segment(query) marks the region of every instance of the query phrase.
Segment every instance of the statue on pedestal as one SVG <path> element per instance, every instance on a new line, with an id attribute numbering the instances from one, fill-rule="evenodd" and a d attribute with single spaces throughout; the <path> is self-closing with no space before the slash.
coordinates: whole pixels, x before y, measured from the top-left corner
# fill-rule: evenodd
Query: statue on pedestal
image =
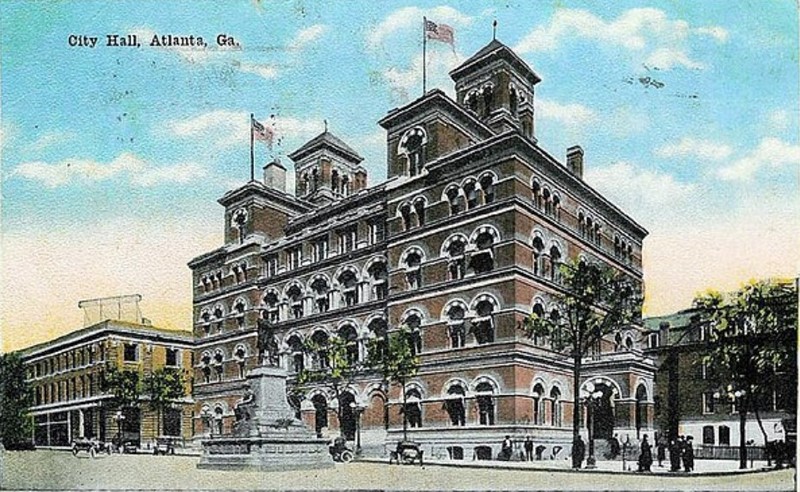
<path id="1" fill-rule="evenodd" d="M 277 338 L 274 332 L 275 331 L 267 317 L 266 310 L 261 310 L 259 319 L 257 323 L 257 344 L 260 364 L 264 366 L 277 367 L 279 364 L 279 346 Z"/>

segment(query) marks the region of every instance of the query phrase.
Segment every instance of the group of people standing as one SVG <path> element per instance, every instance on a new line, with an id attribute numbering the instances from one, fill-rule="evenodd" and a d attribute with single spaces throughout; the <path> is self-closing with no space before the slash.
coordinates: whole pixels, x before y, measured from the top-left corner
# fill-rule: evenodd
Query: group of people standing
<path id="1" fill-rule="evenodd" d="M 671 440 L 668 446 L 670 465 L 670 471 L 675 472 L 680 471 L 682 465 L 685 472 L 690 472 L 694 470 L 694 459 L 693 436 L 680 436 Z M 662 441 L 658 450 L 659 466 L 663 466 L 662 462 L 665 458 L 663 449 L 665 446 Z"/>

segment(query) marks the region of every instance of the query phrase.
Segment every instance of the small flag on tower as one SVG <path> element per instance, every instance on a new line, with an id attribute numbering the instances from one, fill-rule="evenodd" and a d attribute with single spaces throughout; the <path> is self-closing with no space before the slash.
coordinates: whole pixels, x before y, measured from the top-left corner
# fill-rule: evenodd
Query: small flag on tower
<path id="1" fill-rule="evenodd" d="M 268 147 L 272 148 L 274 137 L 274 132 L 271 128 L 267 127 L 255 119 L 253 117 L 252 122 L 252 130 L 254 139 L 267 143 Z"/>
<path id="2" fill-rule="evenodd" d="M 425 34 L 427 39 L 435 40 L 454 46 L 454 30 L 451 26 L 444 24 L 438 24 L 432 21 L 425 19 Z"/>

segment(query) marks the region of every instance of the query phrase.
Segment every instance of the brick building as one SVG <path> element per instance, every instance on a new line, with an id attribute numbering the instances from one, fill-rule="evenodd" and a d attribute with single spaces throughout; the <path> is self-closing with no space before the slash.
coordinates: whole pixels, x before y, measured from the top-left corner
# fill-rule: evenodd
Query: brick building
<path id="1" fill-rule="evenodd" d="M 102 390 L 102 380 L 110 367 L 138 372 L 141 377 L 157 368 L 168 367 L 188 369 L 192 366 L 192 349 L 193 341 L 191 333 L 161 329 L 148 325 L 115 320 L 106 320 L 49 341 L 24 349 L 21 353 L 34 396 L 34 406 L 29 410 L 34 420 L 34 444 L 41 447 L 70 445 L 73 440 L 80 437 L 92 437 L 109 441 L 117 434 L 120 424 L 125 438 L 144 446 L 153 441 L 156 436 L 156 414 L 146 406 L 145 396 L 141 396 L 139 408 L 125 410 L 121 425 L 117 420 L 116 410 L 108 406 L 111 395 Z M 192 417 L 191 380 L 186 377 L 186 397 L 165 412 L 163 426 L 166 435 L 190 438 Z"/>
<path id="2" fill-rule="evenodd" d="M 520 440 L 528 433 L 539 443 L 568 450 L 573 413 L 570 363 L 543 341 L 526 339 L 515 327 L 533 310 L 550 313 L 549 297 L 562 289 L 557 266 L 571 257 L 607 263 L 642 286 L 641 245 L 647 231 L 583 181 L 584 153 L 579 146 L 569 148 L 564 164 L 538 146 L 534 130 L 534 86 L 541 80 L 524 61 L 496 39 L 451 72 L 457 95 L 455 101 L 438 88 L 402 107 L 393 109 L 378 123 L 387 131 L 387 181 L 369 188 L 359 154 L 327 130 L 292 153 L 296 185 L 293 193 L 286 191 L 286 170 L 278 161 L 265 165 L 263 182 L 253 181 L 224 195 L 219 201 L 225 208 L 225 245 L 192 260 L 194 299 L 196 434 L 227 432 L 233 420 L 233 409 L 245 389 L 244 374 L 255 365 L 256 320 L 262 315 L 274 323 L 282 341 L 282 364 L 292 377 L 302 366 L 325 364 L 325 352 L 310 354 L 303 351 L 303 339 L 323 343 L 335 335 L 351 342 L 353 357 L 365 357 L 367 341 L 405 324 L 412 329 L 415 349 L 421 356 L 420 374 L 406 385 L 407 407 L 397 386 L 386 387 L 377 375 L 365 374 L 338 402 L 323 388 L 313 388 L 294 403 L 308 423 L 322 433 L 340 428 L 352 438 L 360 411 L 365 447 L 399 439 L 403 412 L 409 417 L 411 438 L 422 443 L 434 457 L 493 457 L 506 433 Z M 591 381 L 603 394 L 596 427 L 598 437 L 652 429 L 653 362 L 642 354 L 642 326 L 626 326 L 596 347 L 584 366 L 584 383 Z M 343 423 L 332 410 L 344 404 Z"/>

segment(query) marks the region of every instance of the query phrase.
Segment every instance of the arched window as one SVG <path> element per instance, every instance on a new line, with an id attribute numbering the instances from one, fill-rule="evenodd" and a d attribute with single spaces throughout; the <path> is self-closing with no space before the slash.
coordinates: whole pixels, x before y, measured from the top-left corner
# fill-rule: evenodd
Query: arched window
<path id="1" fill-rule="evenodd" d="M 534 205 L 537 209 L 541 209 L 543 200 L 542 195 L 542 188 L 540 183 L 537 180 L 533 180 L 531 187 L 532 197 Z"/>
<path id="2" fill-rule="evenodd" d="M 291 367 L 294 373 L 299 373 L 303 371 L 304 367 L 304 350 L 303 343 L 299 336 L 295 334 L 290 337 L 287 343 L 292 360 L 292 364 Z"/>
<path id="3" fill-rule="evenodd" d="M 465 324 L 466 308 L 463 304 L 458 303 L 451 305 L 447 312 L 447 322 L 452 348 L 459 348 L 465 346 L 466 332 Z"/>
<path id="4" fill-rule="evenodd" d="M 532 314 L 536 316 L 537 318 L 541 319 L 545 317 L 545 311 L 543 306 L 540 302 L 536 302 L 532 309 Z M 543 345 L 544 341 L 544 337 L 536 333 L 533 339 L 535 345 Z"/>
<path id="5" fill-rule="evenodd" d="M 464 426 L 466 418 L 465 399 L 466 393 L 464 388 L 459 384 L 455 384 L 448 389 L 444 405 L 453 426 Z"/>
<path id="6" fill-rule="evenodd" d="M 412 228 L 412 211 L 411 206 L 407 203 L 403 203 L 399 208 L 400 213 L 403 221 L 404 230 L 408 230 Z"/>
<path id="7" fill-rule="evenodd" d="M 459 192 L 459 188 L 456 186 L 452 186 L 446 190 L 445 194 L 448 200 L 450 208 L 450 214 L 454 215 L 458 213 L 462 210 L 462 199 Z"/>
<path id="8" fill-rule="evenodd" d="M 422 427 L 421 403 L 422 399 L 420 392 L 415 388 L 411 388 L 406 391 L 406 401 L 403 410 L 407 422 L 410 427 Z"/>
<path id="9" fill-rule="evenodd" d="M 223 330 L 224 318 L 224 311 L 222 307 L 218 305 L 214 309 L 213 314 L 217 330 L 221 332 Z"/>
<path id="10" fill-rule="evenodd" d="M 370 337 L 373 341 L 373 345 L 370 345 L 371 349 L 379 351 L 375 354 L 374 354 L 377 359 L 382 360 L 387 353 L 388 349 L 388 343 L 386 338 L 387 330 L 387 324 L 385 319 L 381 318 L 376 318 L 369 322 L 367 327 Z"/>
<path id="11" fill-rule="evenodd" d="M 211 356 L 209 352 L 204 352 L 201 357 L 201 361 L 203 377 L 205 383 L 210 383 L 211 367 L 210 368 L 211 361 Z"/>
<path id="12" fill-rule="evenodd" d="M 417 224 L 421 226 L 425 224 L 426 220 L 425 211 L 426 204 L 424 198 L 420 197 L 414 200 L 413 204 L 415 213 L 417 217 Z"/>
<path id="13" fill-rule="evenodd" d="M 471 209 L 476 207 L 480 204 L 479 201 L 479 195 L 477 187 L 475 181 L 469 181 L 463 185 L 464 194 L 466 195 L 467 209 Z"/>
<path id="14" fill-rule="evenodd" d="M 243 328 L 245 324 L 245 320 L 246 304 L 243 299 L 237 299 L 234 303 L 233 310 L 236 321 L 239 328 Z"/>
<path id="15" fill-rule="evenodd" d="M 359 302 L 357 288 L 358 280 L 355 274 L 352 270 L 346 270 L 341 273 L 338 279 L 339 283 L 341 286 L 345 306 L 354 306 Z"/>
<path id="16" fill-rule="evenodd" d="M 533 389 L 532 397 L 533 425 L 542 425 L 544 422 L 544 403 L 545 393 L 543 385 L 537 382 Z"/>
<path id="17" fill-rule="evenodd" d="M 478 423 L 481 425 L 495 425 L 495 407 L 493 393 L 493 388 L 491 384 L 487 382 L 481 382 L 476 387 L 476 401 L 478 408 Z"/>
<path id="18" fill-rule="evenodd" d="M 482 300 L 477 303 L 475 310 L 477 316 L 472 319 L 472 331 L 478 344 L 484 344 L 494 342 L 494 331 L 493 316 L 494 306 L 489 300 Z"/>
<path id="19" fill-rule="evenodd" d="M 317 313 L 323 313 L 328 311 L 330 307 L 330 302 L 329 295 L 330 289 L 328 281 L 326 278 L 320 276 L 313 280 L 311 284 L 311 289 L 314 295 L 314 303 Z"/>
<path id="20" fill-rule="evenodd" d="M 493 109 L 494 93 L 494 87 L 490 84 L 486 84 L 481 90 L 483 101 L 483 112 L 485 118 L 490 115 Z"/>
<path id="21" fill-rule="evenodd" d="M 483 200 L 485 204 L 489 204 L 493 202 L 495 197 L 494 188 L 494 176 L 490 174 L 486 174 L 480 178 L 479 183 L 483 192 Z"/>
<path id="22" fill-rule="evenodd" d="M 544 270 L 543 260 L 544 247 L 545 249 L 544 242 L 541 236 L 537 234 L 534 237 L 532 242 L 533 252 L 533 259 L 532 263 L 534 275 L 542 275 Z"/>
<path id="23" fill-rule="evenodd" d="M 413 290 L 419 288 L 421 284 L 421 265 L 422 257 L 420 251 L 415 249 L 407 253 L 405 259 L 405 265 L 406 277 L 408 289 Z"/>
<path id="24" fill-rule="evenodd" d="M 245 377 L 245 365 L 246 351 L 243 346 L 237 346 L 234 352 L 234 357 L 236 361 L 240 379 Z"/>
<path id="25" fill-rule="evenodd" d="M 298 319 L 303 317 L 304 313 L 303 304 L 303 293 L 299 285 L 292 285 L 287 292 L 287 299 L 294 319 Z"/>
<path id="26" fill-rule="evenodd" d="M 578 217 L 579 230 L 581 238 L 586 236 L 586 219 L 583 212 L 579 210 Z"/>
<path id="27" fill-rule="evenodd" d="M 470 266 L 476 274 L 486 273 L 492 270 L 494 266 L 494 259 L 493 247 L 495 239 L 493 234 L 488 230 L 479 233 L 475 240 L 475 244 L 477 251 L 473 252 L 471 257 Z"/>
<path id="28" fill-rule="evenodd" d="M 559 270 L 561 262 L 561 253 L 559 249 L 556 245 L 552 245 L 550 249 L 550 269 L 551 279 L 556 282 L 560 281 L 561 274 Z"/>
<path id="29" fill-rule="evenodd" d="M 552 214 L 556 219 L 560 219 L 561 200 L 559 196 L 554 194 L 552 201 Z"/>
<path id="30" fill-rule="evenodd" d="M 519 99 L 518 93 L 516 88 L 514 85 L 510 85 L 509 90 L 509 103 L 510 111 L 513 116 L 516 116 L 518 111 Z"/>
<path id="31" fill-rule="evenodd" d="M 614 239 L 614 254 L 615 258 L 620 258 L 621 254 L 621 247 L 620 240 L 619 236 L 615 236 Z"/>
<path id="32" fill-rule="evenodd" d="M 406 316 L 404 323 L 409 330 L 408 337 L 409 335 L 409 344 L 412 354 L 412 355 L 416 355 L 422 352 L 422 339 L 420 330 L 421 326 L 421 319 L 418 314 L 413 313 Z"/>
<path id="33" fill-rule="evenodd" d="M 333 191 L 338 191 L 340 184 L 339 171 L 334 169 L 331 173 L 331 187 Z"/>
<path id="34" fill-rule="evenodd" d="M 401 138 L 398 149 L 398 153 L 405 156 L 407 160 L 407 174 L 410 176 L 415 176 L 420 173 L 424 165 L 424 152 L 427 141 L 427 135 L 424 129 L 418 126 L 407 131 Z"/>
<path id="35" fill-rule="evenodd" d="M 552 200 L 552 196 L 549 189 L 545 188 L 542 193 L 542 200 L 544 205 L 545 213 L 548 215 L 552 215 L 553 205 Z"/>
<path id="36" fill-rule="evenodd" d="M 464 237 L 458 236 L 452 238 L 446 246 L 446 253 L 448 257 L 448 271 L 451 280 L 456 280 L 464 278 L 465 272 L 465 261 L 466 241 Z"/>
<path id="37" fill-rule="evenodd" d="M 626 350 L 630 351 L 634 349 L 634 343 L 633 339 L 629 334 L 625 339 L 625 346 Z"/>
<path id="38" fill-rule="evenodd" d="M 561 413 L 561 392 L 557 387 L 553 387 L 550 392 L 551 406 L 551 425 L 559 428 L 562 424 Z"/>
<path id="39" fill-rule="evenodd" d="M 372 290 L 374 299 L 381 300 L 385 299 L 388 295 L 388 273 L 386 263 L 382 261 L 378 261 L 369 266 L 368 272 L 372 285 Z"/>
<path id="40" fill-rule="evenodd" d="M 322 330 L 314 332 L 311 339 L 315 349 L 312 355 L 314 369 L 329 369 L 329 357 L 328 352 L 329 336 Z"/>
<path id="41" fill-rule="evenodd" d="M 347 362 L 352 365 L 359 361 L 359 357 L 358 336 L 356 330 L 353 326 L 348 324 L 341 327 L 338 332 L 339 338 L 344 342 Z"/>
<path id="42" fill-rule="evenodd" d="M 214 355 L 213 359 L 213 363 L 216 375 L 217 381 L 222 381 L 223 377 L 224 367 L 223 363 L 224 361 L 224 356 L 221 350 L 217 350 Z"/>
<path id="43" fill-rule="evenodd" d="M 278 294 L 274 291 L 270 291 L 265 294 L 264 299 L 264 303 L 266 306 L 267 320 L 271 323 L 277 323 L 279 320 L 279 301 Z"/>
<path id="44" fill-rule="evenodd" d="M 465 98 L 465 103 L 468 109 L 477 114 L 478 108 L 478 95 L 477 91 L 471 91 Z"/>

